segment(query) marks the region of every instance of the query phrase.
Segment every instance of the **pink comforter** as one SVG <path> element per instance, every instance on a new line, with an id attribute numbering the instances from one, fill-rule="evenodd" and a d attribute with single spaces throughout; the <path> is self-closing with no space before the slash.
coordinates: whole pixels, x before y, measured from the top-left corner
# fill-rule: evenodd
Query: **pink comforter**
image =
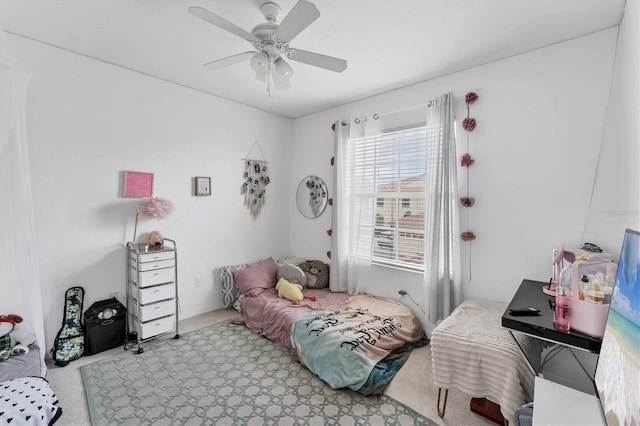
<path id="1" fill-rule="evenodd" d="M 241 312 L 231 321 L 236 324 L 243 324 L 256 333 L 263 335 L 287 348 L 291 348 L 290 340 L 294 321 L 299 317 L 305 314 L 324 309 L 337 304 L 349 297 L 347 292 L 332 292 L 328 289 L 304 289 L 303 296 L 316 296 L 316 302 L 306 298 L 297 305 L 293 305 L 291 301 L 279 298 L 275 289 L 268 289 L 257 297 L 244 297 L 241 302 Z"/>

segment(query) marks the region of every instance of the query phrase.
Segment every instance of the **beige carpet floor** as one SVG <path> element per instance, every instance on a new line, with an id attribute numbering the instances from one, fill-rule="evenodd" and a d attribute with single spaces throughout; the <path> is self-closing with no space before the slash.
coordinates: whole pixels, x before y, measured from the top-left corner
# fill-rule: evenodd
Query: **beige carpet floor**
<path id="1" fill-rule="evenodd" d="M 389 396 L 442 425 L 464 426 L 479 425 L 496 425 L 469 410 L 470 397 L 455 390 L 450 390 L 444 419 L 440 419 L 436 413 L 437 388 L 433 384 L 431 366 L 431 353 L 429 345 L 414 350 L 409 359 L 390 384 L 385 392 Z M 65 367 L 58 367 L 48 362 L 48 379 L 60 402 L 64 413 L 56 425 L 65 426 L 83 426 L 91 424 L 80 367 L 110 356 L 124 350 L 121 348 L 116 348 L 91 356 L 86 356 L 72 362 Z M 180 334 L 220 321 L 226 321 L 236 314 L 234 310 L 219 310 L 180 321 Z"/>

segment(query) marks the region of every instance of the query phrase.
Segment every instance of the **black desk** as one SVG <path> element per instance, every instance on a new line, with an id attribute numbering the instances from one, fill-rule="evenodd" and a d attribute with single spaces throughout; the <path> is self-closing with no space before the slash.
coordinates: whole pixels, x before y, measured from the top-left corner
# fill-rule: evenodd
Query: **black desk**
<path id="1" fill-rule="evenodd" d="M 554 298 L 543 293 L 542 288 L 549 283 L 524 279 L 502 317 L 502 327 L 518 331 L 534 337 L 549 341 L 553 343 L 589 351 L 597 354 L 600 350 L 602 339 L 593 337 L 574 330 L 567 333 L 556 331 L 554 324 Z M 540 316 L 513 316 L 509 314 L 509 308 L 525 308 L 534 307 L 540 310 Z"/>

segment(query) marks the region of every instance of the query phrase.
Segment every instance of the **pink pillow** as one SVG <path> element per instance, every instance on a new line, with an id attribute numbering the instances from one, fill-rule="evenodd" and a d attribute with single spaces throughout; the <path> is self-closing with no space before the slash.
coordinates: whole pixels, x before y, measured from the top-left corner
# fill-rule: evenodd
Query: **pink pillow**
<path id="1" fill-rule="evenodd" d="M 266 289 L 275 288 L 278 266 L 273 259 L 269 257 L 252 266 L 232 272 L 238 289 L 245 295 L 254 297 L 258 296 Z"/>

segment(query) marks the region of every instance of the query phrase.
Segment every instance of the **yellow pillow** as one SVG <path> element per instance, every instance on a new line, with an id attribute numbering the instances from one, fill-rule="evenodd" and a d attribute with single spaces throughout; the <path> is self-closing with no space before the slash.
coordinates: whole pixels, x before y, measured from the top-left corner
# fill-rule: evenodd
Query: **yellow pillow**
<path id="1" fill-rule="evenodd" d="M 284 298 L 293 302 L 293 304 L 298 304 L 304 297 L 302 293 L 303 286 L 299 284 L 291 283 L 284 278 L 280 278 L 276 285 L 276 289 L 278 290 L 278 295 L 280 298 Z"/>

